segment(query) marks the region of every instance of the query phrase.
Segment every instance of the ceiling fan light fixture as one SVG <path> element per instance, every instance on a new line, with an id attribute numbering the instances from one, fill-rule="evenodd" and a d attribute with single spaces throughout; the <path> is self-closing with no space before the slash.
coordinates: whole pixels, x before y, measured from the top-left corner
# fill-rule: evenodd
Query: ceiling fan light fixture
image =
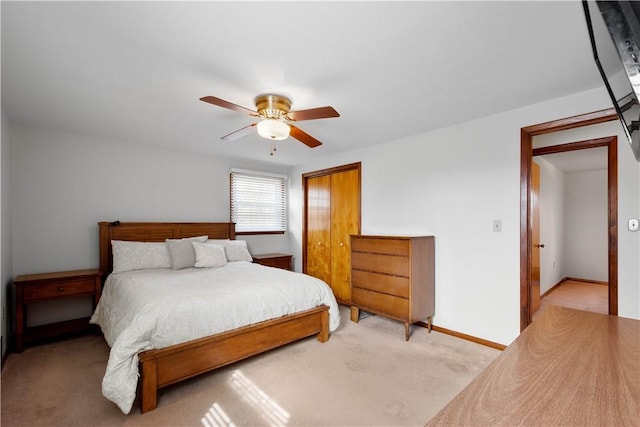
<path id="1" fill-rule="evenodd" d="M 213 96 L 206 96 L 199 99 L 202 101 L 220 107 L 247 114 L 257 121 L 220 138 L 227 141 L 235 140 L 252 133 L 255 127 L 260 136 L 271 141 L 284 140 L 290 136 L 310 148 L 319 147 L 323 143 L 290 122 L 298 122 L 302 121 L 340 117 L 339 113 L 331 106 L 319 107 L 301 110 L 291 111 L 291 100 L 281 95 L 269 94 L 263 94 L 255 98 L 256 111 L 255 111 Z"/>
<path id="2" fill-rule="evenodd" d="M 287 124 L 282 121 L 274 119 L 266 119 L 261 121 L 257 125 L 257 131 L 260 136 L 267 139 L 272 140 L 283 140 L 289 137 L 290 132 L 290 128 Z"/>

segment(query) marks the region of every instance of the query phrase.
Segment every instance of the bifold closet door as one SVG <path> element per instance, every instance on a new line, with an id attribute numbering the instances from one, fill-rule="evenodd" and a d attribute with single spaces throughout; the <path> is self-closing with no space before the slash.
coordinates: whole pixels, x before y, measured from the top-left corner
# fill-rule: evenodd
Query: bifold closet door
<path id="1" fill-rule="evenodd" d="M 325 281 L 331 288 L 339 303 L 351 304 L 351 263 L 350 235 L 360 233 L 360 164 L 354 164 L 310 173 L 303 177 L 305 184 L 305 216 L 306 235 L 304 262 L 304 272 Z"/>
<path id="2" fill-rule="evenodd" d="M 350 280 L 351 271 L 350 255 L 351 257 L 350 234 L 358 234 L 359 230 L 359 170 L 348 170 L 347 171 L 331 174 L 331 286 L 338 301 L 347 304 L 351 303 L 351 285 Z"/>
<path id="3" fill-rule="evenodd" d="M 306 273 L 331 284 L 331 175 L 325 175 L 316 177 L 308 178 L 307 183 L 307 246 Z"/>

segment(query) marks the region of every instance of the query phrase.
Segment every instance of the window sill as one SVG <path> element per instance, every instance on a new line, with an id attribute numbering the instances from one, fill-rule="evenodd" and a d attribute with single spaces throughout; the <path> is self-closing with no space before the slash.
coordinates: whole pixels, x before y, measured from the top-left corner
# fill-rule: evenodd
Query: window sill
<path id="1" fill-rule="evenodd" d="M 285 231 L 250 231 L 240 232 L 236 231 L 235 236 L 242 235 L 260 235 L 279 234 L 285 234 Z"/>

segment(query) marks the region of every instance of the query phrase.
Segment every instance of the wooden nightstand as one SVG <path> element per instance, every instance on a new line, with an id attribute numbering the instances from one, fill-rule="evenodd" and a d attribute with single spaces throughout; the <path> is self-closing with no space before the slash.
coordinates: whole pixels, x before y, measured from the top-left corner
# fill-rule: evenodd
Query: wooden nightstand
<path id="1" fill-rule="evenodd" d="M 27 328 L 26 323 L 27 305 L 30 303 L 74 296 L 81 296 L 85 295 L 93 297 L 94 310 L 101 296 L 101 272 L 96 269 L 69 271 L 37 274 L 20 275 L 15 278 L 14 283 L 16 291 L 16 352 L 22 352 L 26 343 L 57 336 L 85 332 L 92 330 L 87 318 L 76 319 L 44 325 Z"/>
<path id="2" fill-rule="evenodd" d="M 267 266 L 279 268 L 287 270 L 292 270 L 292 255 L 288 254 L 276 253 L 269 254 L 265 254 L 253 255 L 253 262 L 256 263 Z"/>

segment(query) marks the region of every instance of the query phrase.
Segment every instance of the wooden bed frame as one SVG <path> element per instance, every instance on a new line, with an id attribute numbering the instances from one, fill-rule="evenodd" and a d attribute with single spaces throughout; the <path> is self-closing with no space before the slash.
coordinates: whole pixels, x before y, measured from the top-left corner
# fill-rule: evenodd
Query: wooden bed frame
<path id="1" fill-rule="evenodd" d="M 139 386 L 141 413 L 156 409 L 159 389 L 197 375 L 295 341 L 316 334 L 319 342 L 326 342 L 329 338 L 329 319 L 328 306 L 323 305 L 312 309 L 221 333 L 156 350 L 150 350 L 139 353 L 140 374 Z M 104 280 L 112 270 L 111 240 L 143 241 L 163 241 L 168 238 L 179 238 L 206 235 L 211 239 L 235 239 L 235 223 L 178 223 L 156 222 L 115 222 L 99 222 L 100 267 Z"/>

